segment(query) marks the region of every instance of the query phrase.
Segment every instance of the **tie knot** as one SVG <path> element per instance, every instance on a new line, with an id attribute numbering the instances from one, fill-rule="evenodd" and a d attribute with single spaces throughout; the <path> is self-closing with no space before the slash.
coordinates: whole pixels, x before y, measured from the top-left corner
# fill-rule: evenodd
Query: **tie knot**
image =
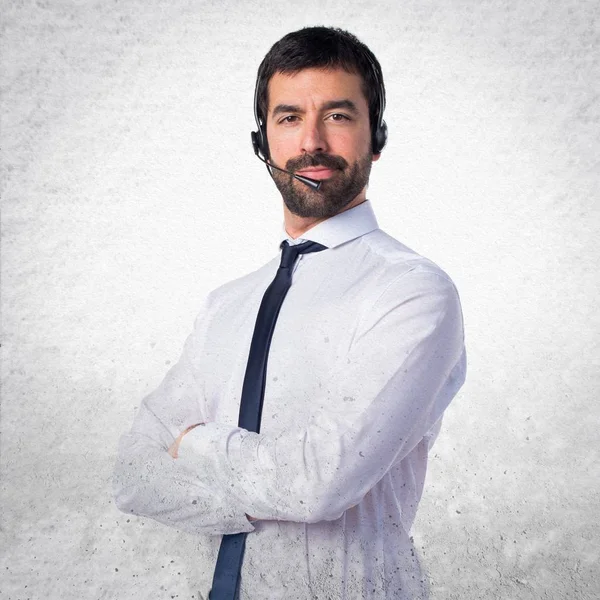
<path id="1" fill-rule="evenodd" d="M 290 268 L 295 262 L 299 254 L 302 254 L 320 251 L 328 248 L 316 242 L 309 241 L 299 244 L 290 246 L 286 240 L 281 243 L 282 253 L 280 267 L 285 268 Z"/>

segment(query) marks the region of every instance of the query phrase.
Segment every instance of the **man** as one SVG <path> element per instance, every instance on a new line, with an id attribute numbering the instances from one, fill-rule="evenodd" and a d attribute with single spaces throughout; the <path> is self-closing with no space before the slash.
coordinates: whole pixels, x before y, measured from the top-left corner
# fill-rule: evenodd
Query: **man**
<path id="1" fill-rule="evenodd" d="M 245 539 L 245 553 L 228 564 L 207 565 L 202 577 L 213 598 L 218 578 L 235 577 L 238 561 L 241 574 L 235 594 L 242 599 L 411 599 L 423 596 L 420 572 L 409 533 L 424 484 L 428 451 L 439 430 L 442 413 L 465 380 L 465 361 L 461 308 L 455 287 L 444 272 L 379 229 L 366 191 L 372 163 L 378 159 L 386 140 L 385 95 L 380 65 L 369 49 L 346 31 L 314 26 L 287 35 L 272 47 L 259 68 L 254 105 L 259 130 L 252 136 L 256 152 L 262 155 L 283 198 L 284 224 L 281 265 L 279 256 L 254 272 L 210 293 L 177 362 L 157 390 L 144 399 L 130 432 L 122 437 L 115 475 L 116 505 L 125 512 L 146 516 L 198 535 L 219 559 L 232 549 L 229 540 Z M 263 319 L 283 272 L 292 281 L 268 326 Z M 254 393 L 258 403 L 243 418 L 240 409 Z M 235 426 L 258 414 L 260 429 Z M 249 252 L 251 239 L 231 251 Z M 306 253 L 286 258 L 300 244 Z M 264 346 L 268 355 L 257 368 Z"/>

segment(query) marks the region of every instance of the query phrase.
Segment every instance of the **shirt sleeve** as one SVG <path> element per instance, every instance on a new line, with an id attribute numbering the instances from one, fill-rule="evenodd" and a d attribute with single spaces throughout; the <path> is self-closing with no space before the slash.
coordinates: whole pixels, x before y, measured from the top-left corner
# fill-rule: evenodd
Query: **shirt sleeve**
<path id="1" fill-rule="evenodd" d="M 307 426 L 274 434 L 250 432 L 240 428 L 214 422 L 190 431 L 183 439 L 179 451 L 180 459 L 215 489 L 229 490 L 246 513 L 260 519 L 306 522 L 337 519 L 349 508 L 359 503 L 392 466 L 406 456 L 436 423 L 464 381 L 466 368 L 462 315 L 459 298 L 453 283 L 441 272 L 416 268 L 393 281 L 363 315 L 356 329 L 350 350 L 322 387 L 323 395 L 310 401 L 314 404 Z"/>
<path id="2" fill-rule="evenodd" d="M 205 334 L 206 306 L 196 321 L 194 330 L 187 340 L 180 360 L 167 374 L 158 389 L 143 399 L 130 431 L 121 437 L 114 471 L 113 488 L 116 506 L 123 512 L 149 517 L 164 524 L 195 534 L 225 534 L 254 531 L 254 526 L 250 524 L 241 506 L 226 488 L 214 488 L 199 477 L 198 472 L 187 464 L 171 457 L 167 451 L 177 436 L 189 425 L 204 422 L 202 381 L 197 370 L 201 363 L 197 356 Z"/>

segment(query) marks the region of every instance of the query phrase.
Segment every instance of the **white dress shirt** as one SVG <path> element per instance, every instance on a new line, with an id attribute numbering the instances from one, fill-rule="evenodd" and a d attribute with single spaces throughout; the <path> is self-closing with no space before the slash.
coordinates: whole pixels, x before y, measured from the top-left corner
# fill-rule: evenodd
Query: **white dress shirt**
<path id="1" fill-rule="evenodd" d="M 270 348 L 260 435 L 237 427 L 242 386 L 255 320 L 262 297 L 278 269 L 280 254 L 258 270 L 211 291 L 177 362 L 158 389 L 143 400 L 130 432 L 122 436 L 115 473 L 115 497 L 118 508 L 200 535 L 200 577 L 207 598 L 222 533 L 248 532 L 239 600 L 291 600 L 420 599 L 422 575 L 409 534 L 424 484 L 428 451 L 439 429 L 442 413 L 464 382 L 466 366 L 461 309 L 456 287 L 442 270 L 379 229 L 369 201 L 320 223 L 291 244 L 310 239 L 329 249 L 300 256 L 295 265 L 292 284 L 280 310 Z M 181 441 L 177 460 L 166 452 L 183 428 L 202 421 L 207 425 L 192 429 Z M 259 519 L 250 523 L 246 514 Z"/>

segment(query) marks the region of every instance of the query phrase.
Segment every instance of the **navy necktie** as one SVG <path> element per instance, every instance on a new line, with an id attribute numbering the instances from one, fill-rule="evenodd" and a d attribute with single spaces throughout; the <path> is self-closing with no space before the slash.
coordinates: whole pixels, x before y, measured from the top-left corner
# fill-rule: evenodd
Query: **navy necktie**
<path id="1" fill-rule="evenodd" d="M 253 334 L 242 390 L 238 426 L 247 430 L 259 433 L 265 387 L 268 353 L 277 318 L 282 304 L 292 281 L 292 271 L 298 255 L 327 249 L 323 245 L 310 241 L 291 246 L 285 241 L 281 243 L 282 253 L 280 265 L 274 279 L 264 293 L 258 313 Z M 239 592 L 240 575 L 247 533 L 243 532 L 237 534 L 223 535 L 216 564 L 211 591 L 209 595 L 209 600 L 237 600 Z"/>

